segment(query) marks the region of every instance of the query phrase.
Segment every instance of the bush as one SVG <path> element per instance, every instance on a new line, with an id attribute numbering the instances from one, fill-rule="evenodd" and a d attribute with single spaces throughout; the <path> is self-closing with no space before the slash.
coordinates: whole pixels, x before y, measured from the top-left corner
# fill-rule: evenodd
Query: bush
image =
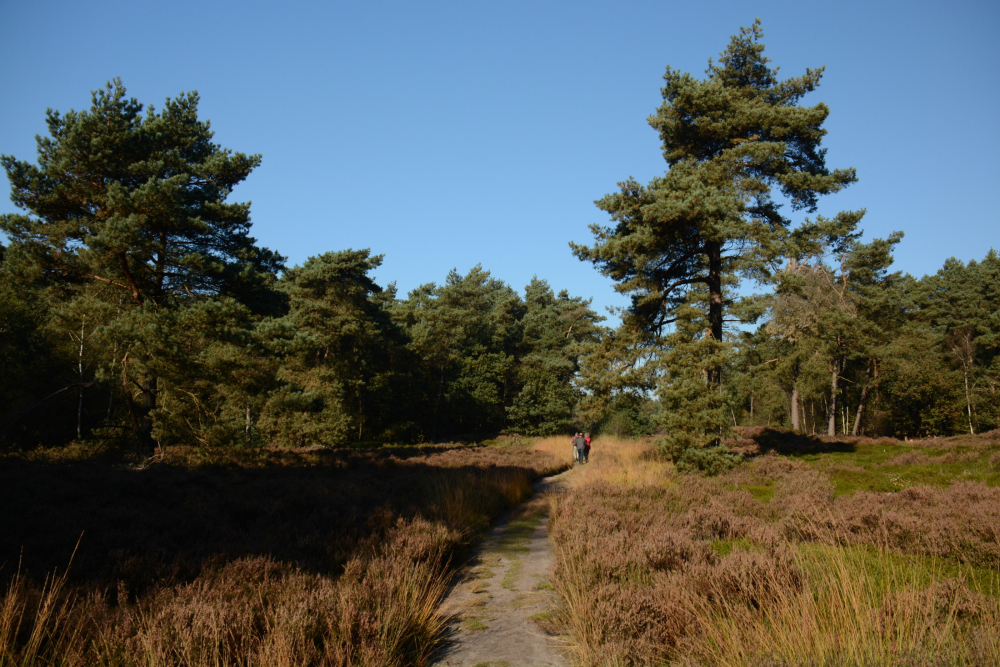
<path id="1" fill-rule="evenodd" d="M 691 448 L 685 449 L 675 464 L 678 470 L 682 472 L 701 472 L 710 476 L 717 475 L 735 467 L 742 462 L 742 457 L 732 453 L 722 446 L 704 448 Z"/>
<path id="2" fill-rule="evenodd" d="M 682 432 L 659 438 L 656 443 L 662 456 L 673 463 L 679 472 L 701 472 L 709 476 L 713 476 L 733 468 L 744 460 L 741 455 L 730 452 L 725 446 L 715 445 L 705 446 L 689 433 Z"/>

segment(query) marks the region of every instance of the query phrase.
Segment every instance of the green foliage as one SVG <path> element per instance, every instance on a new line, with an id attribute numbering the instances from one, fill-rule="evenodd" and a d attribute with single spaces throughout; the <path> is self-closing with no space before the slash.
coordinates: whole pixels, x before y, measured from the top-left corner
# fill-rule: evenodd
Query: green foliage
<path id="1" fill-rule="evenodd" d="M 675 332 L 663 339 L 664 350 L 656 362 L 662 370 L 657 393 L 661 406 L 659 425 L 665 435 L 660 439 L 664 447 L 670 450 L 704 447 L 718 443 L 728 432 L 728 418 L 725 394 L 721 386 L 711 383 L 710 369 L 725 366 L 730 349 L 729 345 L 712 337 L 697 335 L 705 321 L 702 312 L 693 307 L 679 308 Z"/>
<path id="2" fill-rule="evenodd" d="M 534 279 L 526 288 L 524 300 L 513 290 L 477 266 L 464 277 L 453 271 L 442 286 L 429 284 L 415 290 L 394 308 L 394 318 L 404 327 L 410 340 L 407 348 L 419 358 L 419 381 L 433 402 L 422 406 L 421 430 L 434 441 L 446 428 L 452 434 L 489 432 L 507 428 L 520 433 L 535 435 L 555 434 L 572 428 L 574 410 L 580 394 L 573 385 L 582 353 L 598 339 L 600 317 L 590 309 L 589 302 L 561 291 L 557 296 L 545 281 Z"/>
<path id="3" fill-rule="evenodd" d="M 582 392 L 575 386 L 581 355 L 600 338 L 599 318 L 584 299 L 554 292 L 545 281 L 533 280 L 523 297 L 479 267 L 462 276 L 452 271 L 443 285 L 427 284 L 400 301 L 393 286 L 383 290 L 371 277 L 383 259 L 363 249 L 320 254 L 278 276 L 283 260 L 250 237 L 250 205 L 227 201 L 233 190 L 260 162 L 260 156 L 235 153 L 213 143 L 209 122 L 199 119 L 196 92 L 167 100 L 162 109 L 145 108 L 116 80 L 94 93 L 88 111 L 48 112 L 49 137 L 39 138 L 37 165 L 2 156 L 15 204 L 26 213 L 2 216 L 0 227 L 12 243 L 0 249 L 0 398 L 9 409 L 0 418 L 1 438 L 27 445 L 77 438 L 138 443 L 142 451 L 184 443 L 206 447 L 331 446 L 391 440 L 434 440 L 511 430 L 529 434 L 551 434 L 571 429 Z"/>
<path id="4" fill-rule="evenodd" d="M 915 447 L 902 442 L 889 440 L 875 443 L 860 443 L 848 450 L 806 454 L 798 457 L 828 474 L 834 485 L 834 492 L 836 496 L 849 495 L 859 491 L 870 491 L 878 493 L 891 493 L 919 486 L 945 487 L 957 481 L 981 482 L 993 486 L 1000 486 L 1000 469 L 994 461 L 1000 458 L 1000 441 L 991 444 L 973 441 L 968 443 L 943 441 L 939 447 L 924 445 Z"/>
<path id="5" fill-rule="evenodd" d="M 594 433 L 619 437 L 633 437 L 653 434 L 658 414 L 659 404 L 653 400 L 628 393 L 624 393 L 616 396 L 609 402 L 601 418 L 591 429 Z"/>
<path id="6" fill-rule="evenodd" d="M 770 276 L 770 264 L 782 251 L 792 225 L 770 193 L 775 189 L 792 202 L 792 209 L 815 210 L 818 196 L 835 192 L 855 181 L 854 169 L 828 171 L 820 143 L 826 131 L 821 128 L 830 110 L 823 103 L 804 108 L 797 103 L 818 86 L 823 70 L 807 70 L 803 76 L 780 81 L 762 51 L 760 21 L 733 37 L 717 64 L 710 62 L 704 81 L 668 67 L 664 77 L 663 104 L 648 121 L 659 132 L 668 171 L 645 187 L 632 179 L 619 184 L 620 191 L 597 202 L 600 208 L 610 214 L 615 227 L 591 226 L 596 241 L 593 247 L 573 245 L 574 252 L 616 282 L 616 290 L 633 297 L 629 311 L 639 325 L 655 331 L 674 321 L 677 309 L 687 304 L 686 293 L 695 285 L 705 285 L 711 295 L 705 304 L 712 336 L 722 340 L 723 309 L 722 294 L 723 275 L 738 275 L 758 279 Z"/>
<path id="7" fill-rule="evenodd" d="M 743 461 L 741 456 L 729 452 L 724 447 L 718 446 L 709 447 L 687 448 L 678 456 L 675 462 L 678 472 L 700 472 L 710 476 L 715 476 L 738 465 Z"/>
<path id="8" fill-rule="evenodd" d="M 402 298 L 373 279 L 383 258 L 361 249 L 322 253 L 282 273 L 282 258 L 251 238 L 249 205 L 227 201 L 260 160 L 213 144 L 209 123 L 198 118 L 198 96 L 192 92 L 145 111 L 117 80 L 94 93 L 90 110 L 48 113 L 49 136 L 38 139 L 37 165 L 2 156 L 14 203 L 25 212 L 0 219 L 11 245 L 0 248 L 0 439 L 8 447 L 93 439 L 105 444 L 133 444 L 142 452 L 183 443 L 206 447 L 321 446 L 494 437 L 500 431 L 544 436 L 583 429 L 623 436 L 658 434 L 662 451 L 682 469 L 715 473 L 737 460 L 718 446 L 735 424 L 792 426 L 800 431 L 911 436 L 979 432 L 1000 427 L 1000 260 L 992 249 L 981 262 L 947 261 L 939 273 L 919 280 L 891 271 L 892 253 L 902 234 L 860 243 L 862 210 L 793 223 L 779 208 L 782 197 L 796 210 L 814 210 L 818 198 L 854 182 L 853 170 L 827 170 L 820 145 L 827 108 L 799 104 L 818 85 L 821 69 L 782 81 L 763 55 L 760 25 L 737 34 L 703 81 L 667 68 L 662 105 L 650 121 L 660 134 L 669 171 L 645 186 L 629 181 L 597 204 L 611 216 L 613 227 L 594 227 L 594 247 L 572 246 L 578 257 L 592 262 L 633 300 L 616 331 L 605 330 L 589 302 L 534 278 L 522 295 L 480 267 L 419 287 Z M 773 293 L 738 298 L 737 289 L 746 278 L 774 288 Z M 753 333 L 724 327 L 733 321 L 763 322 Z"/>
<path id="9" fill-rule="evenodd" d="M 148 302 L 159 305 L 195 294 L 221 294 L 240 297 L 256 296 L 280 265 L 280 256 L 256 246 L 249 233 L 249 205 L 225 203 L 228 195 L 260 163 L 260 157 L 234 153 L 213 143 L 209 122 L 198 120 L 198 94 L 193 92 L 168 100 L 158 114 L 152 107 L 143 115 L 143 104 L 126 97 L 125 87 L 118 80 L 93 93 L 90 111 L 47 112 L 49 137 L 38 137 L 38 166 L 4 155 L 1 160 L 12 186 L 12 201 L 30 215 L 4 214 L 0 227 L 13 239 L 6 261 L 30 274 L 41 274 L 59 281 L 97 281 L 126 292 L 138 307 Z"/>
<path id="10" fill-rule="evenodd" d="M 172 313 L 215 298 L 234 299 L 263 312 L 281 304 L 271 297 L 271 288 L 282 257 L 258 246 L 249 235 L 249 205 L 225 202 L 235 186 L 246 178 L 261 158 L 232 152 L 213 143 L 209 122 L 198 120 L 196 92 L 169 99 L 159 113 L 127 97 L 120 80 L 93 93 L 89 111 L 47 112 L 48 137 L 39 137 L 37 166 L 5 155 L 0 158 L 12 187 L 12 201 L 28 215 L 10 214 L 0 217 L 0 227 L 13 241 L 5 253 L 5 266 L 24 280 L 39 280 L 68 289 L 67 300 L 82 299 L 84 312 L 104 305 L 117 310 L 110 322 L 111 346 L 121 357 L 104 360 L 107 377 L 118 372 L 134 439 L 148 448 L 153 445 L 160 389 L 158 373 L 181 361 L 168 355 L 173 331 L 163 326 Z"/>
<path id="11" fill-rule="evenodd" d="M 848 239 L 864 212 L 842 213 L 831 220 L 804 221 L 798 228 L 781 210 L 777 195 L 791 202 L 791 210 L 815 211 L 819 196 L 836 192 L 857 180 L 853 169 L 828 170 L 821 145 L 828 108 L 821 103 L 809 108 L 798 103 L 818 86 L 823 70 L 807 70 L 803 76 L 781 80 L 765 56 L 759 20 L 733 37 L 717 63 L 710 62 L 703 80 L 667 67 L 662 104 L 648 122 L 659 132 L 668 172 L 644 186 L 631 179 L 619 184 L 619 190 L 596 203 L 611 216 L 613 227 L 592 226 L 594 246 L 572 245 L 576 257 L 592 263 L 615 282 L 616 290 L 632 298 L 621 328 L 645 331 L 645 338 L 625 333 L 622 338 L 636 338 L 632 360 L 642 357 L 641 347 L 652 351 L 647 360 L 662 407 L 660 422 L 665 446 L 672 448 L 718 444 L 734 411 L 726 402 L 732 393 L 725 381 L 730 345 L 724 333 L 726 314 L 749 323 L 763 314 L 764 304 L 756 299 L 733 299 L 733 288 L 743 279 L 770 281 L 776 262 L 804 239 Z M 674 332 L 663 334 L 670 324 Z"/>
<path id="12" fill-rule="evenodd" d="M 382 256 L 371 256 L 367 250 L 319 254 L 285 273 L 278 286 L 288 296 L 289 312 L 283 317 L 261 325 L 270 336 L 270 349 L 280 361 L 276 379 L 281 386 L 263 408 L 260 427 L 270 441 L 286 445 L 339 445 L 364 439 L 367 434 L 380 434 L 392 420 L 391 413 L 399 394 L 403 364 L 410 360 L 401 350 L 404 340 L 402 331 L 392 320 L 390 309 L 395 289 L 384 290 L 368 275 L 382 263 Z"/>
<path id="13" fill-rule="evenodd" d="M 581 356 L 599 340 L 600 329 L 597 324 L 604 319 L 590 309 L 589 302 L 577 297 L 570 297 L 565 290 L 556 295 L 545 281 L 534 278 L 525 290 L 525 312 L 521 322 L 522 334 L 516 371 L 520 390 L 507 411 L 511 426 L 516 431 L 531 435 L 550 435 L 572 430 L 574 423 L 574 411 L 582 393 L 572 384 L 580 369 Z"/>
<path id="14" fill-rule="evenodd" d="M 792 426 L 792 397 L 799 403 L 800 430 L 822 433 L 871 433 L 913 437 L 987 431 L 1000 425 L 995 393 L 1000 385 L 996 345 L 1000 300 L 993 286 L 999 261 L 991 250 L 982 262 L 947 261 L 941 272 L 919 280 L 890 271 L 893 249 L 901 234 L 863 244 L 851 239 L 841 244 L 839 256 L 830 246 L 820 243 L 811 251 L 838 260 L 835 268 L 816 258 L 797 257 L 781 274 L 767 322 L 753 334 L 741 334 L 731 372 L 729 402 L 740 424 Z"/>

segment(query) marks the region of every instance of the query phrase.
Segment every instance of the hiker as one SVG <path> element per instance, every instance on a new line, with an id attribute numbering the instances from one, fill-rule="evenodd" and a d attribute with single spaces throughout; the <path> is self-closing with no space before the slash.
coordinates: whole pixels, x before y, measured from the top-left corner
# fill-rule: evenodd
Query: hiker
<path id="1" fill-rule="evenodd" d="M 585 433 L 583 437 L 585 442 L 583 461 L 585 463 L 589 462 L 589 456 L 591 448 L 591 437 L 589 433 Z"/>
<path id="2" fill-rule="evenodd" d="M 575 435 L 573 440 L 574 456 L 575 461 L 582 464 L 584 461 L 586 443 L 581 433 L 577 432 Z"/>

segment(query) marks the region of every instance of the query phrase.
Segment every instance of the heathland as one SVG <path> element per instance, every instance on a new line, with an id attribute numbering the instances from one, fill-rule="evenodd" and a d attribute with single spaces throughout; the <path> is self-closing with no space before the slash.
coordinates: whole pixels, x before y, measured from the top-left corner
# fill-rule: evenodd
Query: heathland
<path id="1" fill-rule="evenodd" d="M 463 551 L 501 512 L 528 497 L 533 479 L 566 468 L 564 461 L 516 442 L 491 446 L 400 447 L 366 451 L 264 451 L 238 457 L 205 459 L 194 451 L 179 449 L 153 464 L 136 467 L 81 451 L 40 452 L 0 459 L 0 503 L 4 508 L 4 530 L 0 534 L 1 574 L 6 582 L 0 603 L 0 665 L 360 665 L 422 665 L 440 637 L 444 621 L 437 609 L 453 567 L 463 561 Z"/>
<path id="2" fill-rule="evenodd" d="M 19 214 L 0 215 L 0 631 L 0 665 L 422 665 L 438 644 L 445 624 L 437 603 L 480 534 L 506 510 L 526 499 L 534 479 L 567 468 L 569 432 L 596 434 L 593 462 L 569 474 L 572 490 L 552 500 L 550 524 L 561 608 L 541 625 L 564 636 L 579 665 L 998 664 L 1000 349 L 1000 255 L 983 247 L 982 262 L 946 259 L 938 272 L 918 278 L 893 270 L 893 253 L 904 235 L 864 239 L 861 210 L 818 216 L 818 201 L 855 183 L 855 169 L 826 165 L 827 104 L 802 102 L 820 87 L 822 67 L 783 80 L 765 55 L 760 21 L 736 34 L 701 78 L 667 67 L 660 106 L 651 117 L 668 169 L 645 185 L 628 178 L 597 203 L 609 225 L 592 225 L 593 244 L 571 246 L 630 299 L 616 328 L 606 327 L 589 302 L 536 277 L 520 292 L 479 266 L 402 294 L 373 278 L 383 258 L 367 249 L 323 252 L 295 266 L 251 237 L 250 205 L 230 198 L 262 159 L 216 145 L 194 91 L 146 108 L 116 79 L 94 93 L 86 111 L 48 112 L 35 163 L 0 155 Z"/>
<path id="3" fill-rule="evenodd" d="M 570 466 L 566 437 L 529 441 L 511 437 L 487 444 L 343 450 L 265 450 L 232 456 L 180 448 L 140 467 L 81 448 L 38 450 L 0 460 L 0 500 L 7 509 L 1 544 L 5 585 L 0 601 L 0 665 L 425 665 L 446 640 L 449 617 L 439 606 L 457 569 L 473 566 L 472 580 L 499 566 L 472 557 L 479 538 L 492 521 L 530 496 L 532 481 Z M 541 512 L 548 515 L 554 563 L 542 580 L 551 582 L 557 597 L 554 610 L 532 616 L 538 635 L 551 634 L 573 665 L 986 665 L 1000 661 L 1000 432 L 907 442 L 888 438 L 810 437 L 779 429 L 746 428 L 729 448 L 740 451 L 738 464 L 715 475 L 679 471 L 652 439 L 596 438 L 589 462 L 564 476 L 563 492 L 536 500 L 522 522 L 532 534 Z M 474 634 L 504 621 L 499 603 L 482 626 L 470 611 L 456 629 Z M 517 520 L 497 542 L 517 561 Z M 519 613 L 533 587 L 506 605 Z"/>
<path id="4" fill-rule="evenodd" d="M 983 435 L 905 442 L 889 439 L 805 437 L 781 430 L 741 429 L 750 460 L 714 477 L 678 473 L 648 441 L 600 440 L 567 495 L 556 499 L 551 520 L 557 561 L 555 585 L 563 600 L 562 620 L 572 640 L 575 664 L 593 666 L 642 665 L 1000 665 L 1000 519 L 1000 430 Z"/>

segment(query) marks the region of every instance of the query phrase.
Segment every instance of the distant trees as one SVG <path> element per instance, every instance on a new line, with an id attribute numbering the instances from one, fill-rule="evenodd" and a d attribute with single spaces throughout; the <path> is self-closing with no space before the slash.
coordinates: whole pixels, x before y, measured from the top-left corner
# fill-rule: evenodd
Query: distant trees
<path id="1" fill-rule="evenodd" d="M 546 281 L 534 278 L 525 289 L 524 314 L 521 320 L 521 338 L 518 350 L 515 377 L 520 390 L 506 412 L 512 428 L 519 432 L 534 435 L 550 435 L 569 431 L 580 421 L 576 407 L 585 395 L 576 385 L 582 357 L 591 351 L 599 341 L 603 332 L 598 324 L 605 319 L 590 308 L 590 302 L 579 297 L 572 297 L 564 290 L 555 294 Z"/>
<path id="2" fill-rule="evenodd" d="M 390 441 L 426 442 L 511 431 L 540 436 L 584 428 L 626 435 L 658 433 L 664 450 L 681 466 L 717 471 L 731 462 L 719 445 L 732 425 L 774 424 L 817 433 L 919 435 L 979 432 L 1000 426 L 1000 260 L 992 249 L 980 263 L 949 260 L 937 274 L 918 279 L 891 271 L 892 253 L 902 234 L 862 243 L 857 211 L 793 223 L 781 212 L 778 192 L 796 208 L 812 210 L 818 197 L 854 182 L 853 170 L 827 171 L 820 146 L 827 107 L 797 105 L 819 83 L 819 70 L 783 82 L 767 64 L 757 23 L 734 38 L 704 81 L 668 69 L 663 104 L 651 121 L 660 133 L 670 170 L 644 187 L 630 180 L 597 204 L 611 215 L 614 227 L 594 227 L 595 245 L 572 247 L 633 298 L 619 328 L 608 331 L 589 303 L 536 278 L 520 293 L 479 266 L 401 295 L 374 280 L 383 257 L 362 249 L 322 253 L 292 268 L 251 238 L 249 207 L 227 199 L 261 159 L 215 146 L 208 123 L 197 118 L 197 94 L 186 94 L 146 113 L 117 80 L 95 94 L 89 111 L 48 114 L 50 136 L 39 139 L 36 166 L 3 155 L 14 202 L 26 212 L 0 219 L 10 244 L 0 248 L 0 444 L 28 446 L 78 440 L 131 444 L 147 454 L 153 446 L 331 446 Z M 741 279 L 773 287 L 771 292 L 736 298 Z M 725 327 L 734 320 L 761 323 L 753 332 Z"/>
<path id="3" fill-rule="evenodd" d="M 464 276 L 452 271 L 443 285 L 427 284 L 415 290 L 394 308 L 394 316 L 410 337 L 409 349 L 422 361 L 422 381 L 433 398 L 428 432 L 432 439 L 441 433 L 443 423 L 468 432 L 483 432 L 508 427 L 527 434 L 548 434 L 572 428 L 580 393 L 574 384 L 580 356 L 600 337 L 599 317 L 582 298 L 571 297 L 564 291 L 556 295 L 545 281 L 534 279 L 526 288 L 525 298 L 477 266 Z"/>
<path id="4" fill-rule="evenodd" d="M 767 322 L 752 334 L 742 334 L 736 342 L 739 362 L 733 369 L 733 391 L 728 400 L 740 423 L 784 425 L 806 431 L 834 434 L 942 435 L 987 430 L 1000 426 L 1000 412 L 997 408 L 998 348 L 1000 297 L 995 285 L 1000 262 L 992 249 L 981 262 L 964 263 L 950 258 L 939 273 L 918 279 L 890 271 L 892 250 L 902 235 L 897 234 L 868 244 L 852 243 L 836 267 L 813 260 L 796 271 L 808 277 L 797 286 L 789 277 L 778 290 Z M 752 410 L 777 391 L 791 397 L 783 406 L 773 404 L 770 414 Z M 776 363 L 753 365 L 743 361 L 768 357 Z M 830 300 L 839 302 L 841 293 L 849 307 L 838 310 Z"/>
<path id="5" fill-rule="evenodd" d="M 790 388 L 789 412 L 793 429 L 801 425 L 799 381 L 804 366 L 820 364 L 825 366 L 830 381 L 825 401 L 826 431 L 828 435 L 836 435 L 841 379 L 848 363 L 866 363 L 867 375 L 860 383 L 861 392 L 856 411 L 856 430 L 867 404 L 868 395 L 878 379 L 877 373 L 885 345 L 897 328 L 902 312 L 887 296 L 901 277 L 887 272 L 892 262 L 891 250 L 903 236 L 898 232 L 886 240 L 877 239 L 868 244 L 859 243 L 852 224 L 848 234 L 839 237 L 832 250 L 827 241 L 799 243 L 799 250 L 789 258 L 787 266 L 777 277 L 778 283 L 765 331 L 781 339 L 786 345 L 774 360 L 779 363 L 774 367 L 787 376 L 785 382 Z M 838 266 L 829 266 L 822 261 L 831 253 Z"/>

